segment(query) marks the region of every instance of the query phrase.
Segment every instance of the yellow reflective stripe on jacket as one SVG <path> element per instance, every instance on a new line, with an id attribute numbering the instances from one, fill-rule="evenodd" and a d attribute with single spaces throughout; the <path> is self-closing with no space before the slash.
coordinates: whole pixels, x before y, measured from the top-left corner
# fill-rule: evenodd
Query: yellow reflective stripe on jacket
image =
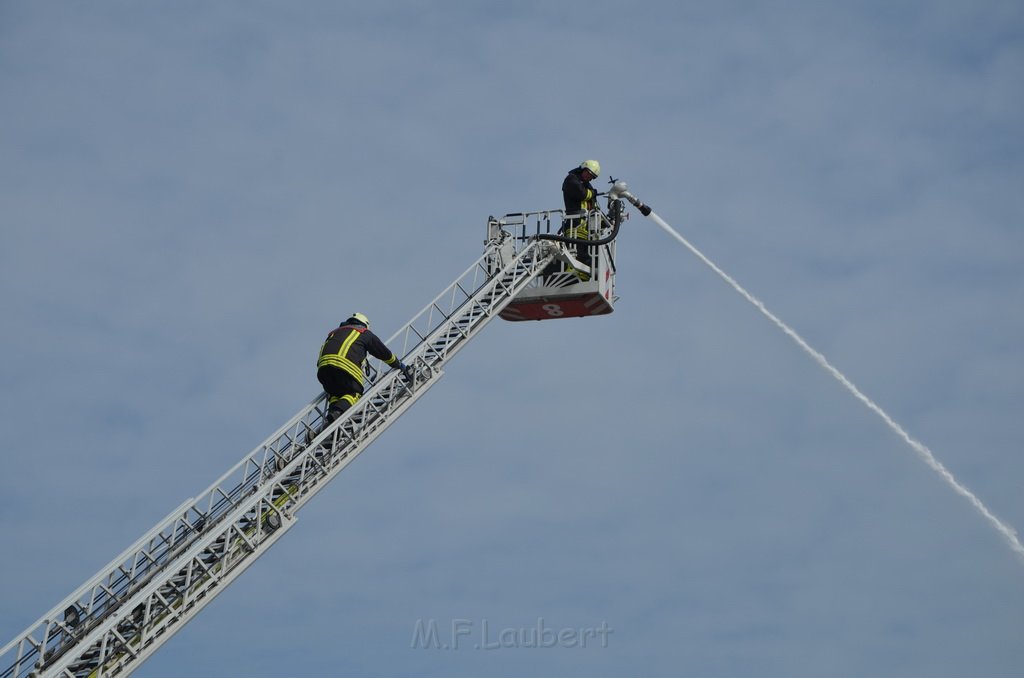
<path id="1" fill-rule="evenodd" d="M 586 195 L 581 205 L 582 209 L 587 210 L 592 209 L 596 207 L 596 192 L 595 192 L 587 188 Z"/>
<path id="2" fill-rule="evenodd" d="M 363 373 L 361 367 L 357 365 L 346 357 L 352 346 L 359 337 L 361 333 L 356 330 L 352 330 L 343 342 L 338 352 L 321 356 L 318 362 L 318 368 L 327 365 L 340 368 L 347 372 L 352 376 L 361 384 L 363 383 Z"/>
<path id="3" fill-rule="evenodd" d="M 318 367 L 331 366 L 339 368 L 344 370 L 348 373 L 360 383 L 363 383 L 363 374 L 360 368 L 351 361 L 345 358 L 333 354 L 331 355 L 322 357 L 318 363 Z"/>
<path id="4" fill-rule="evenodd" d="M 338 352 L 338 355 L 344 358 L 348 355 L 353 343 L 359 338 L 360 332 L 353 329 L 346 338 Z"/>

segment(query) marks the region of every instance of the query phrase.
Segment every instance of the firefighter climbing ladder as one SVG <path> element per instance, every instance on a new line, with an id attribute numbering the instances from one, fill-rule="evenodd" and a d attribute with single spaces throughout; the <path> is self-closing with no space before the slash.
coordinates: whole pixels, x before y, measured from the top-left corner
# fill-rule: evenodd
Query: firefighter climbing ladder
<path id="1" fill-rule="evenodd" d="M 537 285 L 543 271 L 558 258 L 566 259 L 565 245 L 529 236 L 529 231 L 552 233 L 561 220 L 561 211 L 516 214 L 489 221 L 484 254 L 386 343 L 415 371 L 412 383 L 379 365 L 369 368 L 367 392 L 346 414 L 322 430 L 327 398 L 322 393 L 197 497 L 189 499 L 0 652 L 0 678 L 56 676 L 91 677 L 128 675 L 191 619 L 295 524 L 297 511 L 365 449 L 442 376 L 444 364 L 524 290 Z M 520 233 L 516 237 L 504 229 L 509 224 Z"/>

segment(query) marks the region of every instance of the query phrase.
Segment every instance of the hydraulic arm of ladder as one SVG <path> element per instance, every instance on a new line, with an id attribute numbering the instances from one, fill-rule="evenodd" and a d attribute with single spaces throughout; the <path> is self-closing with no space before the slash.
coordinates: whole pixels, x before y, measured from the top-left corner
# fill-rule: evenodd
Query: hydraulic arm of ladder
<path id="1" fill-rule="evenodd" d="M 505 233 L 495 227 L 482 256 L 387 342 L 415 372 L 412 383 L 381 365 L 370 369 L 367 392 L 341 417 L 322 430 L 327 398 L 322 393 L 196 498 L 189 499 L 0 652 L 0 678 L 27 678 L 31 676 L 107 676 L 131 673 L 295 524 L 297 511 L 345 467 L 443 375 L 442 367 L 553 260 L 551 246 L 538 240 L 512 249 Z"/>

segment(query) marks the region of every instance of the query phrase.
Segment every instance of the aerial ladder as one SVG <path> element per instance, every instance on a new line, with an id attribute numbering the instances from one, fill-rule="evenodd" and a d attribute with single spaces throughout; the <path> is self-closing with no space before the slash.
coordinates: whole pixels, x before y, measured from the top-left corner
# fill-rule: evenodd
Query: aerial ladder
<path id="1" fill-rule="evenodd" d="M 325 426 L 327 394 L 320 394 L 198 496 L 186 501 L 0 651 L 0 678 L 89 677 L 129 675 L 295 525 L 298 511 L 442 377 L 445 364 L 496 316 L 511 320 L 568 318 L 611 313 L 614 305 L 615 239 L 624 218 L 623 199 L 647 214 L 650 210 L 629 193 L 625 183 L 612 181 L 607 213 L 597 209 L 585 215 L 590 238 L 578 240 L 558 234 L 566 214 L 560 210 L 513 214 L 488 219 L 484 253 L 386 342 L 411 369 L 411 379 L 374 360 L 365 365 L 367 387 L 364 395 L 342 416 Z M 582 247 L 589 248 L 589 266 L 577 257 Z"/>

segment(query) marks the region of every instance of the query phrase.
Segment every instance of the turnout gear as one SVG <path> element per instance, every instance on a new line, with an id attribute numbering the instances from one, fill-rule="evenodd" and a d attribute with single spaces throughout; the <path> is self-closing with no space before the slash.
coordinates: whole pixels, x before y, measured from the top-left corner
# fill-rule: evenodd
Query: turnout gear
<path id="1" fill-rule="evenodd" d="M 587 239 L 586 224 L 580 219 L 572 219 L 573 216 L 583 214 L 597 207 L 597 192 L 590 182 L 583 179 L 584 166 L 569 171 L 562 185 L 563 198 L 566 217 L 566 222 L 572 222 L 573 230 L 569 233 L 563 224 L 563 235 Z M 582 234 L 577 232 L 582 225 Z"/>
<path id="2" fill-rule="evenodd" d="M 597 190 L 592 186 L 590 182 L 583 179 L 583 173 L 586 168 L 581 167 L 570 170 L 562 184 L 562 188 L 565 211 L 567 215 L 579 214 L 596 207 Z"/>
<path id="3" fill-rule="evenodd" d="M 369 354 L 392 366 L 398 361 L 397 356 L 387 348 L 381 340 L 363 324 L 350 324 L 346 323 L 333 330 L 322 345 L 317 365 L 319 369 L 326 367 L 341 369 L 361 384 L 363 383 L 363 366 Z"/>
<path id="4" fill-rule="evenodd" d="M 562 187 L 566 218 L 563 222 L 560 232 L 563 236 L 585 240 L 590 239 L 588 225 L 584 215 L 589 211 L 597 208 L 597 190 L 583 176 L 584 172 L 588 171 L 596 176 L 600 171 L 600 164 L 595 160 L 587 160 L 577 168 L 570 170 L 563 182 Z M 590 247 L 579 245 L 570 245 L 577 259 L 586 264 L 591 266 L 592 255 Z M 589 279 L 583 274 L 580 279 Z"/>
<path id="5" fill-rule="evenodd" d="M 317 364 L 317 378 L 329 396 L 329 406 L 325 424 L 332 422 L 356 402 L 364 392 L 364 366 L 368 355 L 378 358 L 394 368 L 402 364 L 397 357 L 368 327 L 368 319 L 363 314 L 355 314 L 344 323 L 329 333 L 321 348 Z"/>

